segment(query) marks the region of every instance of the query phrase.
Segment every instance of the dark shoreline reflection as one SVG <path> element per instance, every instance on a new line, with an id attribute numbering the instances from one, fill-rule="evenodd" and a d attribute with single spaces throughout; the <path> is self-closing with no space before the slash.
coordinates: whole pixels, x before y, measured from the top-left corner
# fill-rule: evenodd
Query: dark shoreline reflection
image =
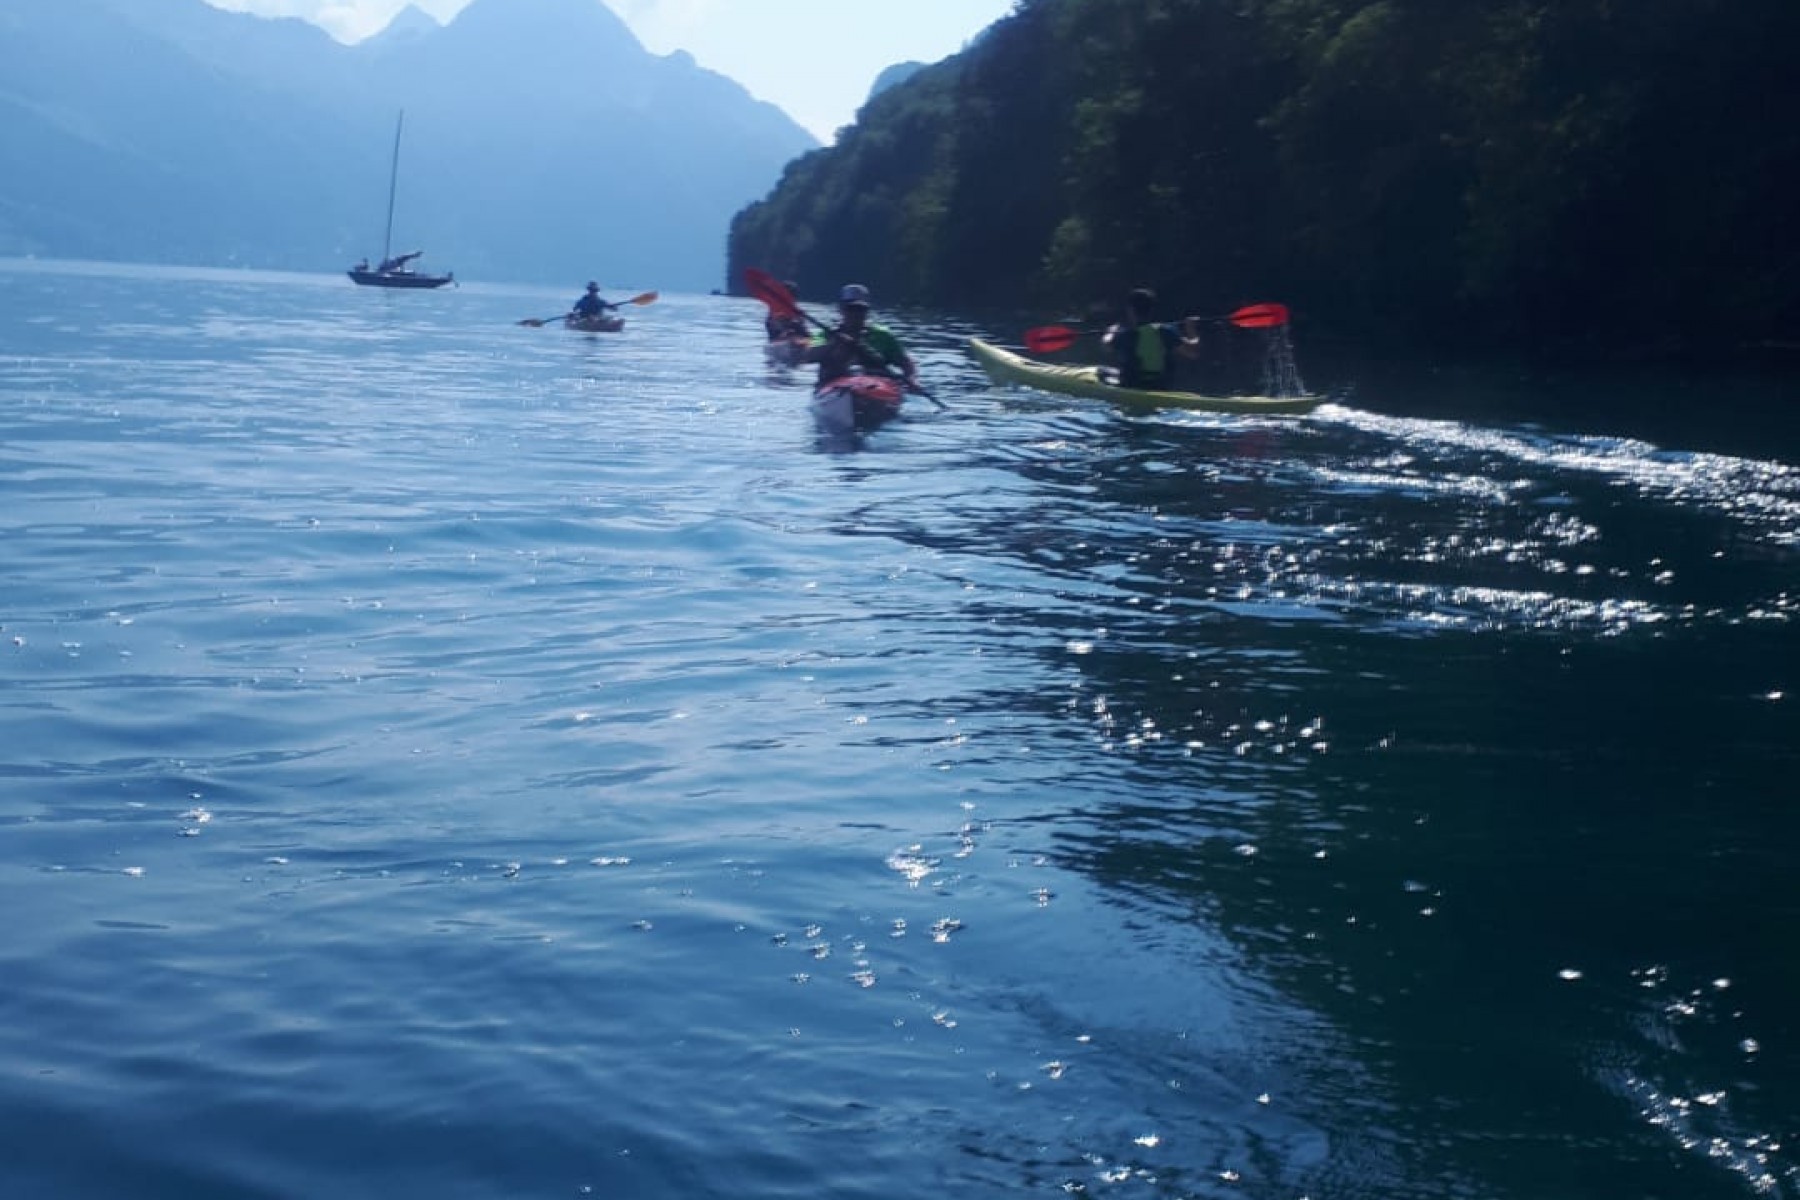
<path id="1" fill-rule="evenodd" d="M 1779 929 L 1794 911 L 1787 850 L 1800 835 L 1800 810 L 1788 801 L 1800 762 L 1800 723 L 1781 686 L 1795 649 L 1794 472 L 1503 431 L 1469 430 L 1425 446 L 1385 426 L 1166 427 L 1119 421 L 1002 462 L 1033 482 L 1030 507 L 961 513 L 954 535 L 864 517 L 860 528 L 1017 566 L 1026 582 L 1017 593 L 973 597 L 962 613 L 1067 686 L 1028 694 L 996 688 L 981 707 L 1033 714 L 1063 745 L 1088 742 L 1095 769 L 1065 778 L 1061 808 L 1010 822 L 1011 835 L 1099 882 L 1130 912 L 1210 929 L 1274 994 L 1267 1017 L 1295 1004 L 1326 1022 L 1317 1045 L 1272 1052 L 1300 1079 L 1304 1116 L 1342 1146 L 1370 1136 L 1387 1147 L 1380 1179 L 1345 1180 L 1324 1164 L 1261 1181 L 1355 1194 L 1663 1195 L 1674 1178 L 1684 1196 L 1786 1195 L 1800 1185 L 1784 1122 L 1800 1107 L 1800 1052 L 1792 1038 L 1800 976 Z M 1763 498 L 1706 488 L 1708 469 L 1768 481 Z"/>

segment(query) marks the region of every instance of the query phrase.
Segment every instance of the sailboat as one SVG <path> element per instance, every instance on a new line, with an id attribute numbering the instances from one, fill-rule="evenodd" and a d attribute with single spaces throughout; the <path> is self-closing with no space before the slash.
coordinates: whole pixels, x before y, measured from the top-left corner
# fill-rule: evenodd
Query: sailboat
<path id="1" fill-rule="evenodd" d="M 348 275 L 357 285 L 391 288 L 436 288 L 454 282 L 453 273 L 437 275 L 414 270 L 410 263 L 421 256 L 422 251 L 412 251 L 395 256 L 390 249 L 398 171 L 399 154 L 405 111 L 401 110 L 397 121 L 391 169 L 386 228 L 381 259 L 377 266 L 371 268 L 365 259 L 349 270 Z"/>

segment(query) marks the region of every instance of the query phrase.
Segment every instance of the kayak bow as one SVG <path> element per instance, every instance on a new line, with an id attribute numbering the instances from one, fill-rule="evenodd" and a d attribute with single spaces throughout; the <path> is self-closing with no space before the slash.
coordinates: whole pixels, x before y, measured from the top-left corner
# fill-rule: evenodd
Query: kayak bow
<path id="1" fill-rule="evenodd" d="M 822 434 L 842 437 L 873 431 L 898 415 L 905 397 L 904 385 L 898 380 L 881 375 L 849 374 L 815 388 L 812 405 L 815 420 Z"/>
<path id="2" fill-rule="evenodd" d="M 624 327 L 625 322 L 623 317 L 607 315 L 585 317 L 572 314 L 564 318 L 565 328 L 576 331 L 589 333 L 618 332 Z"/>

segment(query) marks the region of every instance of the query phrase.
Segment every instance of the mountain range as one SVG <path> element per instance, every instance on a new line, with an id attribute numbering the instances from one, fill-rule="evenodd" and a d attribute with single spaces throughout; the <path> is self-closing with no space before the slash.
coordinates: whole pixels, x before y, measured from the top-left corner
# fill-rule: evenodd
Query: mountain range
<path id="1" fill-rule="evenodd" d="M 681 53 L 654 56 L 600 0 L 476 0 L 445 26 L 410 8 L 377 37 L 346 47 L 308 23 L 227 12 L 195 0 L 7 0 L 0 8 L 0 255 L 334 271 L 382 253 L 396 121 L 404 110 L 392 249 L 426 251 L 418 266 L 474 279 L 566 284 L 592 277 L 610 286 L 705 290 L 722 284 L 728 227 L 734 213 L 770 190 L 789 161 L 819 145 L 814 137 L 780 110 Z"/>

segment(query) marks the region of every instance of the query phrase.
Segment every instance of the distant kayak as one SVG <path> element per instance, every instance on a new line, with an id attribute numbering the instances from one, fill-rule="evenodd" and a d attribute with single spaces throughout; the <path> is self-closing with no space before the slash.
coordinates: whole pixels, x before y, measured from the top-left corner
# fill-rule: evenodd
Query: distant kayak
<path id="1" fill-rule="evenodd" d="M 811 341 L 805 334 L 766 341 L 764 345 L 765 360 L 771 365 L 786 367 L 797 366 Z"/>
<path id="2" fill-rule="evenodd" d="M 994 382 L 1020 384 L 1053 393 L 1108 400 L 1131 408 L 1181 408 L 1230 413 L 1295 414 L 1312 411 L 1326 400 L 1325 396 L 1309 393 L 1291 396 L 1245 395 L 1209 395 L 1190 392 L 1129 388 L 1107 381 L 1100 366 L 1051 364 L 1031 359 L 972 337 L 969 343 L 970 351 Z"/>
<path id="3" fill-rule="evenodd" d="M 899 415 L 905 396 L 904 385 L 896 379 L 878 375 L 850 374 L 815 388 L 812 407 L 819 431 L 826 436 L 842 437 L 871 432 Z"/>
<path id="4" fill-rule="evenodd" d="M 567 329 L 587 333 L 618 332 L 624 327 L 625 321 L 622 317 L 604 315 L 588 317 L 578 316 L 572 314 L 564 318 L 564 325 Z"/>

